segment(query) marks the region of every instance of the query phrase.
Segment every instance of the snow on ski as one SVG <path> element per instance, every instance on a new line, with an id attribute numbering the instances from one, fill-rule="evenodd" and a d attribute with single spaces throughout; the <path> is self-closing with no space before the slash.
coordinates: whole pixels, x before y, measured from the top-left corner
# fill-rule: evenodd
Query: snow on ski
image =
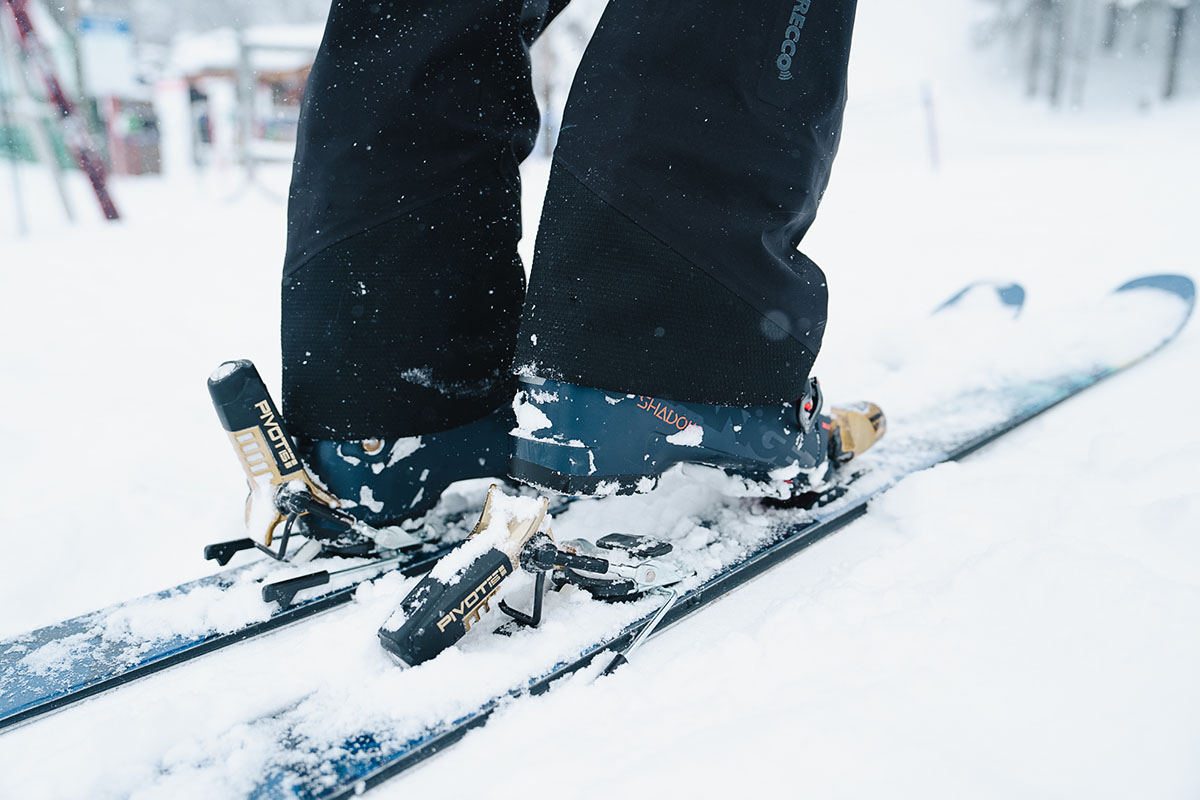
<path id="1" fill-rule="evenodd" d="M 363 566 L 370 569 L 304 592 L 288 605 L 263 601 L 264 586 L 313 574 L 315 565 L 289 566 L 262 561 L 221 571 L 216 574 L 23 634 L 0 642 L 0 731 L 166 668 L 337 607 L 352 599 L 355 586 L 391 567 L 409 576 L 426 572 L 457 539 L 451 534 L 443 546 L 430 546 L 401 563 L 375 566 L 363 559 L 339 559 L 339 567 Z"/>
<path id="2" fill-rule="evenodd" d="M 0 641 L 0 732 L 135 680 L 238 643 L 311 618 L 351 601 L 358 586 L 391 570 L 405 576 L 422 575 L 463 538 L 477 509 L 465 494 L 474 494 L 472 484 L 464 484 L 461 491 L 448 492 L 445 500 L 426 521 L 426 528 L 440 532 L 437 541 L 388 559 L 330 558 L 295 564 L 278 563 L 266 559 L 220 571 L 215 574 Z"/>
<path id="3" fill-rule="evenodd" d="M 860 464 L 861 474 L 836 498 L 810 512 L 768 509 L 750 500 L 720 501 L 715 495 L 736 490 L 736 480 L 702 468 L 669 474 L 654 495 L 615 498 L 577 506 L 553 523 L 559 536 L 602 535 L 617 525 L 638 525 L 674 543 L 681 558 L 696 572 L 661 622 L 660 631 L 865 513 L 868 503 L 908 475 L 944 461 L 962 458 L 1079 392 L 1157 352 L 1183 328 L 1194 306 L 1194 286 L 1187 277 L 1160 275 L 1130 280 L 1104 301 L 1024 321 L 1020 332 L 952 367 L 961 371 L 960 389 L 925 407 L 901 409 L 892 416 L 892 434 Z M 339 685 L 318 688 L 285 709 L 201 744 L 205 762 L 165 764 L 158 788 L 169 787 L 172 780 L 194 781 L 199 774 L 233 794 L 262 798 L 335 798 L 355 795 L 447 747 L 513 697 L 547 690 L 556 679 L 589 667 L 598 656 L 626 646 L 663 607 L 659 596 L 619 605 L 596 602 L 578 591 L 548 596 L 545 620 L 538 629 L 520 629 L 507 638 L 484 635 L 504 620 L 495 618 L 431 662 L 405 671 L 393 666 L 382 652 L 369 663 L 347 663 Z M 393 576 L 380 581 L 381 590 L 359 596 L 360 613 L 380 619 L 406 586 Z M 223 771 L 225 753 L 250 753 L 260 772 Z M 518 603 L 529 585 L 515 582 L 506 597 Z M 663 519 L 664 508 L 675 514 L 673 525 Z"/>

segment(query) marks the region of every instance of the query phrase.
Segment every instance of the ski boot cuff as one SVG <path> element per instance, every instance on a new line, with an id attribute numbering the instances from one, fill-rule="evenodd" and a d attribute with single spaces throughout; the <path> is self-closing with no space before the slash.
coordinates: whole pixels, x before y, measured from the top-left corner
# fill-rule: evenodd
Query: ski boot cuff
<path id="1" fill-rule="evenodd" d="M 423 207 L 332 244 L 284 275 L 282 289 L 283 410 L 295 434 L 315 439 L 363 439 L 375 436 L 402 437 L 450 429 L 481 418 L 510 401 L 514 389 L 510 369 L 524 290 L 524 273 L 516 249 L 520 229 L 513 215 L 511 187 L 487 180 L 437 199 Z"/>

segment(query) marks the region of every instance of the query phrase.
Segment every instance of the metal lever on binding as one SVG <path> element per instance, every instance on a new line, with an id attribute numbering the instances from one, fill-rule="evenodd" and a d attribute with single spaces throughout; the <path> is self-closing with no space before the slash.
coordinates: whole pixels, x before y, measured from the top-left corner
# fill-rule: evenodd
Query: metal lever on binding
<path id="1" fill-rule="evenodd" d="M 659 589 L 655 591 L 667 595 L 665 602 L 637 635 L 626 649 L 618 652 L 605 668 L 601 674 L 606 675 L 610 674 L 623 665 L 627 663 L 629 658 L 652 634 L 678 600 L 679 594 L 676 590 Z"/>
<path id="2" fill-rule="evenodd" d="M 582 555 L 559 548 L 547 534 L 536 534 L 521 552 L 520 566 L 532 574 L 540 574 L 555 568 L 562 567 L 600 573 L 607 573 L 611 566 L 610 561 L 604 558 Z"/>
<path id="3" fill-rule="evenodd" d="M 267 583 L 262 586 L 262 597 L 265 602 L 278 602 L 281 608 L 286 608 L 291 605 L 296 595 L 303 590 L 327 585 L 337 576 L 368 570 L 377 571 L 382 574 L 388 568 L 402 560 L 405 556 L 392 556 L 392 557 L 377 559 L 367 563 L 332 571 L 322 570 L 291 578 Z"/>
<path id="4" fill-rule="evenodd" d="M 611 563 L 603 558 L 580 555 L 559 548 L 550 536 L 544 533 L 538 533 L 529 540 L 520 552 L 519 564 L 522 569 L 536 576 L 532 611 L 529 615 L 514 608 L 502 600 L 497 607 L 521 626 L 537 627 L 540 623 L 547 573 L 559 567 L 607 574 Z"/>

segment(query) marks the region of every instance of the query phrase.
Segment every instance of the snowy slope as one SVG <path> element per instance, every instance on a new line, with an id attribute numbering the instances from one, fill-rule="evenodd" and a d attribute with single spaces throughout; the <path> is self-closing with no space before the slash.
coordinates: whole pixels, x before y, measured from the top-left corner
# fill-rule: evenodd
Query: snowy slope
<path id="1" fill-rule="evenodd" d="M 916 476 L 876 503 L 868 517 L 655 640 L 621 673 L 590 686 L 578 680 L 497 715 L 453 750 L 378 792 L 378 797 L 528 795 L 541 785 L 577 797 L 611 797 L 616 791 L 862 797 L 1195 797 L 1200 788 L 1200 691 L 1194 678 L 1200 668 L 1200 432 L 1196 426 L 1200 330 L 1194 323 L 1171 349 L 970 459 Z M 61 230 L 44 177 L 26 172 L 25 188 L 43 199 L 29 211 L 35 232 L 24 241 L 0 227 L 0 361 L 8 390 L 0 401 L 0 541 L 0 635 L 8 635 L 208 572 L 198 553 L 205 542 L 237 536 L 243 480 L 209 407 L 202 380 L 223 358 L 252 356 L 270 385 L 278 386 L 277 271 L 282 251 L 283 205 L 256 191 L 181 180 L 119 182 L 115 188 L 129 222 Z M 1028 287 L 1030 313 L 1050 311 L 1081 281 L 1100 293 L 1137 273 L 1177 271 L 1200 279 L 1193 233 L 1200 200 L 1200 109 L 1195 102 L 1134 116 L 1113 108 L 1061 115 L 1021 103 L 1018 86 L 985 78 L 989 59 L 962 51 L 962 26 L 863 0 L 845 137 L 828 196 L 804 248 L 830 276 L 831 322 L 817 372 L 833 398 L 869 397 L 888 407 L 909 407 L 933 387 L 904 371 L 918 336 L 903 324 L 967 281 L 984 275 L 1017 279 Z M 235 774 L 254 754 L 204 752 L 198 744 L 239 735 L 238 724 L 287 705 L 315 685 L 332 687 L 379 654 L 373 632 L 399 595 L 394 581 L 381 581 L 362 597 L 367 613 L 338 614 L 175 670 L 0 737 L 0 797 L 214 797 L 200 777 L 218 756 L 224 773 Z M 922 83 L 931 87 L 942 159 L 938 172 L 929 167 Z M 546 167 L 535 161 L 526 172 L 531 209 Z M 0 192 L 0 225 L 11 225 L 10 197 Z M 964 342 L 950 338 L 944 358 L 963 358 Z M 80 216 L 94 214 L 77 185 Z M 269 174 L 278 196 L 287 176 Z"/>

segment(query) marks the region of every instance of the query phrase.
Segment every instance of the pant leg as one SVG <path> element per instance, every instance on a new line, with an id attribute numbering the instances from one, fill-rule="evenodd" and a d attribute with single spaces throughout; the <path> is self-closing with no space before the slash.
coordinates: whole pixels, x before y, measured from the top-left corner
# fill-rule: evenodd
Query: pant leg
<path id="1" fill-rule="evenodd" d="M 846 90 L 846 77 L 855 0 L 690 0 L 611 0 L 575 79 L 554 160 L 516 355 L 517 371 L 595 387 L 712 404 L 764 404 L 797 399 L 820 347 L 826 319 L 827 293 L 824 274 L 796 248 L 814 218 L 838 144 Z"/>
<path id="2" fill-rule="evenodd" d="M 282 291 L 283 406 L 293 432 L 308 438 L 342 439 L 405 436 L 451 428 L 481 417 L 511 397 L 511 359 L 524 291 L 524 274 L 515 248 L 520 237 L 519 162 L 532 150 L 539 117 L 530 80 L 528 45 L 565 2 L 558 0 L 418 0 L 402 3 L 336 0 L 303 100 L 288 211 L 288 235 Z"/>

